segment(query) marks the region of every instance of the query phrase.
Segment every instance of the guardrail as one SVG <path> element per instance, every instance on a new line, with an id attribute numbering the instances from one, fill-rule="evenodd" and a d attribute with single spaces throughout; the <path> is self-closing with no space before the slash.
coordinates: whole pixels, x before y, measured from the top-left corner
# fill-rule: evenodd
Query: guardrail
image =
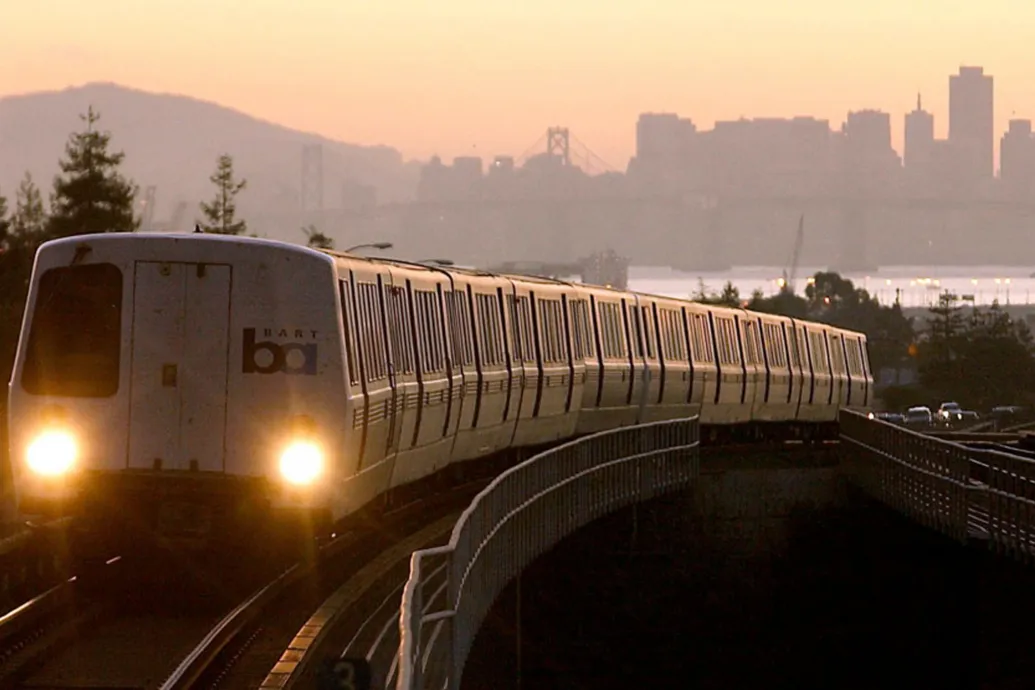
<path id="1" fill-rule="evenodd" d="M 1027 562 L 1035 561 L 1035 460 L 995 449 L 969 447 L 953 441 L 928 435 L 843 409 L 839 414 L 843 466 L 852 481 L 873 497 L 921 523 L 964 543 L 981 542 L 990 550 Z"/>
<path id="2" fill-rule="evenodd" d="M 583 526 L 622 507 L 688 486 L 699 472 L 699 418 L 654 423 L 597 433 L 546 451 L 501 474 L 473 500 L 456 524 L 447 546 L 419 551 L 412 555 L 410 575 L 404 588 L 399 621 L 401 637 L 396 690 L 458 689 L 464 666 L 479 627 L 503 588 L 537 557 Z M 444 565 L 447 579 L 443 609 L 431 612 L 430 605 L 441 600 L 441 580 L 428 577 Z"/>

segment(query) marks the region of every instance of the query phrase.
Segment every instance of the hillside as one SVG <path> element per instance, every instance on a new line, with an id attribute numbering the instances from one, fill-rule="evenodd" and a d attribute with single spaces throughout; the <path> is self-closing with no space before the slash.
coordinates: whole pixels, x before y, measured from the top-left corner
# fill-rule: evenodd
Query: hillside
<path id="1" fill-rule="evenodd" d="M 263 218 L 262 226 L 294 223 L 300 189 L 302 145 L 317 143 L 323 144 L 325 207 L 338 208 L 346 180 L 376 187 L 379 203 L 411 199 L 417 178 L 414 164 L 404 164 L 400 152 L 385 146 L 367 147 L 338 142 L 271 123 L 219 105 L 182 96 L 150 93 L 101 82 L 69 89 L 0 98 L 0 191 L 9 197 L 26 169 L 31 172 L 44 190 L 45 199 L 69 134 L 83 126 L 78 116 L 91 105 L 101 113 L 101 127 L 113 133 L 113 146 L 126 154 L 124 170 L 140 187 L 157 186 L 155 220 L 167 219 L 178 201 L 188 203 L 186 222 L 194 221 L 198 202 L 211 196 L 212 186 L 208 180 L 220 152 L 233 154 L 238 174 L 248 178 L 249 188 L 240 198 L 240 210 L 249 217 Z"/>

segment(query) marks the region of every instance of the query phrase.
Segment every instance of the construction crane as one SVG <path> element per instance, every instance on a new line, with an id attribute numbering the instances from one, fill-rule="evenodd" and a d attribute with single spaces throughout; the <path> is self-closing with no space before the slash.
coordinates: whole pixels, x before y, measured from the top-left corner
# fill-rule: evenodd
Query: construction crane
<path id="1" fill-rule="evenodd" d="M 799 217 L 799 222 L 789 267 L 783 273 L 783 284 L 781 287 L 782 291 L 786 291 L 791 294 L 795 294 L 795 281 L 800 259 L 800 256 L 803 244 L 803 232 L 804 214 Z"/>

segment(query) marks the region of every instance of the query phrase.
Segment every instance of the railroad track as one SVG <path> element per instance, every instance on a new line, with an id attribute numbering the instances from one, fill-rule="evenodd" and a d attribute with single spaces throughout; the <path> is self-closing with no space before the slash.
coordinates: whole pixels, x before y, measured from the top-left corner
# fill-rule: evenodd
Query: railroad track
<path id="1" fill-rule="evenodd" d="M 224 687 L 228 688 L 259 687 L 271 676 L 279 675 L 278 667 L 301 655 L 297 648 L 306 637 L 317 638 L 321 631 L 325 636 L 338 629 L 340 622 L 354 619 L 354 606 L 362 603 L 364 593 L 389 581 L 403 582 L 406 578 L 410 554 L 435 539 L 447 538 L 458 515 L 489 480 L 485 476 L 377 516 L 376 524 L 346 532 L 324 546 L 314 564 L 296 564 L 274 581 L 258 591 L 216 623 L 159 687 L 163 690 Z M 311 655 L 304 664 L 292 669 L 296 676 L 310 669 Z M 322 637 L 312 645 L 314 650 L 322 646 Z"/>
<path id="2" fill-rule="evenodd" d="M 342 591 L 342 583 L 357 577 L 377 586 L 388 576 L 403 583 L 410 553 L 439 537 L 447 537 L 458 514 L 489 479 L 481 477 L 389 511 L 372 513 L 320 547 L 316 559 L 294 564 L 273 578 L 273 572 L 236 572 L 219 582 L 211 578 L 218 570 L 208 569 L 209 579 L 184 587 L 183 580 L 199 577 L 191 562 L 150 564 L 147 577 L 141 577 L 142 559 L 113 558 L 94 572 L 72 577 L 0 617 L 0 688 L 30 688 L 79 686 L 148 688 L 255 687 L 267 676 L 329 593 Z M 352 619 L 348 606 L 356 599 L 341 596 L 335 620 Z"/>

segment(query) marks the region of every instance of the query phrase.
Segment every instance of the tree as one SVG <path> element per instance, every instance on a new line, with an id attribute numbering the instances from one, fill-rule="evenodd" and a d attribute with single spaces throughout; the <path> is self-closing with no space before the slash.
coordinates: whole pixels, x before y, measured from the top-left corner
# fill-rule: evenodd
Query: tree
<path id="1" fill-rule="evenodd" d="M 38 243 L 44 239 L 47 227 L 47 217 L 41 194 L 30 173 L 26 172 L 16 192 L 15 209 L 11 221 L 11 233 L 26 241 Z"/>
<path id="2" fill-rule="evenodd" d="M 738 288 L 732 284 L 732 281 L 727 281 L 720 294 L 706 294 L 706 288 L 703 281 L 699 281 L 698 291 L 694 296 L 694 300 L 704 304 L 709 304 L 718 306 L 735 307 L 740 307 L 742 302 Z"/>
<path id="3" fill-rule="evenodd" d="M 247 226 L 245 220 L 235 220 L 236 208 L 235 197 L 247 186 L 247 181 L 243 179 L 237 182 L 234 178 L 233 161 L 231 155 L 223 154 L 218 158 L 216 172 L 210 177 L 210 181 L 216 186 L 217 192 L 213 201 L 207 204 L 202 202 L 200 207 L 208 223 L 201 223 L 202 228 L 205 232 L 230 235 L 239 235 L 246 232 Z"/>
<path id="4" fill-rule="evenodd" d="M 139 220 L 134 216 L 133 206 L 138 187 L 122 176 L 118 169 L 124 158 L 124 153 L 109 151 L 111 133 L 98 131 L 95 127 L 101 116 L 91 106 L 86 114 L 79 117 L 86 123 L 86 130 L 71 135 L 65 149 L 65 159 L 60 161 L 62 174 L 55 177 L 46 234 L 49 239 L 85 233 L 132 232 L 138 228 Z"/>
<path id="5" fill-rule="evenodd" d="M 319 231 L 314 225 L 311 224 L 302 228 L 302 232 L 307 236 L 307 246 L 312 248 L 334 250 L 334 240 L 325 234 Z"/>
<path id="6" fill-rule="evenodd" d="M 0 252 L 4 252 L 6 248 L 9 236 L 10 222 L 6 215 L 8 214 L 7 199 L 0 193 Z"/>

